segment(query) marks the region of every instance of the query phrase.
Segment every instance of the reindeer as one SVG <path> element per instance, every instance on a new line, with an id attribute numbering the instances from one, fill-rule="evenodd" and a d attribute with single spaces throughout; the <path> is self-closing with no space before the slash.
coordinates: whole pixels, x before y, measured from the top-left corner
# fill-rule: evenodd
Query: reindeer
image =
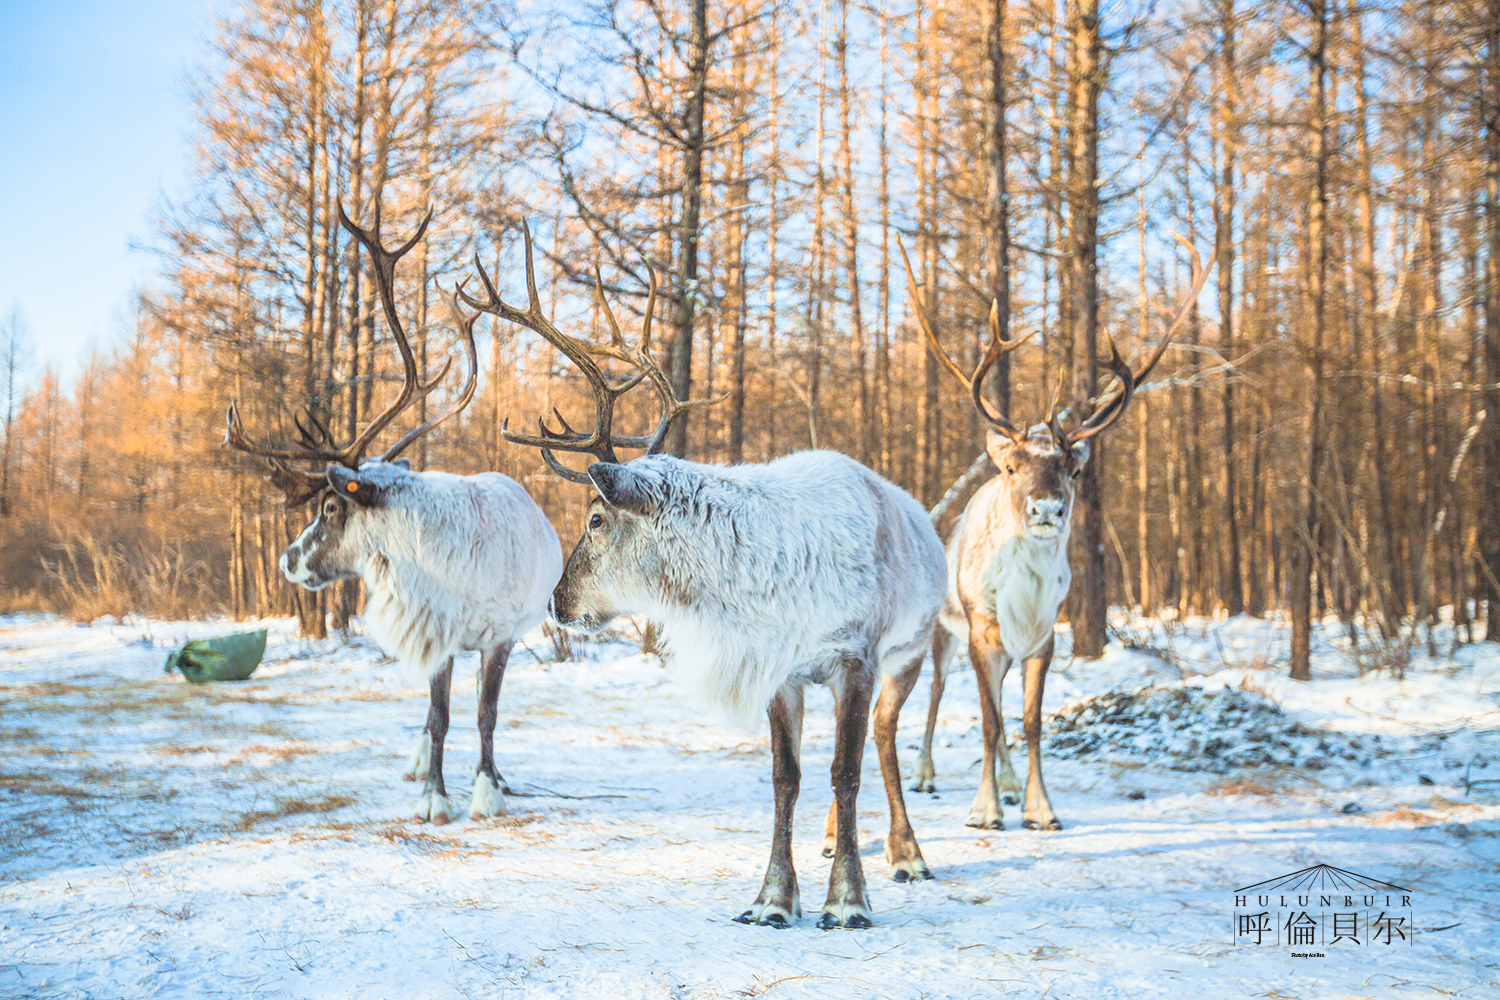
<path id="1" fill-rule="evenodd" d="M 285 578 L 314 592 L 340 579 L 363 579 L 368 595 L 364 617 L 375 640 L 391 655 L 429 681 L 430 705 L 424 730 L 402 776 L 425 782 L 412 814 L 416 820 L 446 825 L 454 814 L 443 778 L 443 747 L 448 728 L 453 659 L 461 650 L 480 652 L 478 715 L 480 754 L 470 801 L 470 818 L 479 819 L 504 813 L 505 781 L 493 762 L 493 737 L 504 670 L 516 639 L 545 620 L 548 597 L 562 570 L 561 544 L 544 514 L 517 482 L 494 471 L 466 477 L 438 471 L 415 472 L 399 454 L 422 436 L 466 407 L 476 391 L 477 359 L 473 328 L 479 314 L 465 315 L 454 294 L 440 289 L 463 339 L 470 374 L 460 394 L 447 409 L 407 432 L 377 459 L 363 457 L 373 441 L 402 412 L 437 388 L 451 365 L 451 359 L 433 379 L 424 384 L 394 303 L 395 263 L 423 237 L 431 212 L 402 247 L 390 252 L 379 241 L 379 205 L 374 236 L 351 221 L 339 205 L 339 221 L 368 251 L 384 314 L 404 365 L 404 382 L 398 397 L 344 446 L 336 446 L 328 429 L 309 414 L 309 426 L 297 420 L 301 446 L 281 449 L 248 440 L 234 404 L 228 410 L 226 444 L 272 461 L 272 480 L 285 491 L 288 507 L 317 499 L 317 516 L 279 558 Z M 290 463 L 325 465 L 320 472 L 302 471 Z"/>
<path id="2" fill-rule="evenodd" d="M 991 306 L 989 347 L 971 377 L 966 375 L 943 349 L 931 327 L 904 247 L 901 252 L 920 323 L 935 355 L 969 392 L 974 406 L 987 423 L 986 450 L 999 474 L 980 487 L 955 523 L 947 545 L 947 592 L 933 640 L 934 668 L 926 728 L 912 790 L 935 791 L 931 749 L 939 705 L 956 645 L 966 640 L 979 688 L 984 749 L 979 787 L 966 822 L 969 827 L 1003 830 L 1002 794 L 1005 804 L 1017 805 L 1020 787 L 1009 757 L 1001 709 L 1001 684 L 1013 661 L 1025 662 L 1023 723 L 1029 763 L 1023 829 L 1061 830 L 1043 781 L 1040 752 L 1041 710 L 1046 674 L 1053 656 L 1055 620 L 1072 580 L 1066 552 L 1076 482 L 1090 456 L 1089 440 L 1117 422 L 1181 325 L 1208 276 L 1195 249 L 1182 240 L 1192 254 L 1194 281 L 1170 328 L 1146 363 L 1135 372 L 1125 363 L 1111 339 L 1109 368 L 1119 381 L 1119 389 L 1071 431 L 1064 431 L 1055 415 L 1023 432 L 983 397 L 982 382 L 1000 358 L 1017 348 L 1027 337 L 1002 340 L 999 302 Z"/>
<path id="3" fill-rule="evenodd" d="M 770 857 L 760 894 L 736 920 L 784 929 L 802 916 L 791 846 L 793 808 L 799 793 L 804 688 L 812 682 L 827 685 L 835 695 L 836 737 L 831 777 L 834 794 L 823 850 L 834 859 L 820 928 L 864 928 L 872 923 L 858 843 L 856 800 L 873 691 L 881 680 L 873 727 L 891 815 L 885 854 L 894 881 L 931 878 L 905 811 L 895 741 L 898 711 L 915 683 L 943 596 L 942 545 L 921 507 L 907 494 L 847 456 L 820 450 L 800 453 L 771 462 L 722 468 L 658 454 L 670 424 L 682 411 L 718 400 L 680 401 L 649 351 L 656 289 L 653 275 L 640 344 L 630 348 L 599 288 L 612 340 L 607 344 L 582 341 L 562 333 L 544 317 L 536 290 L 530 232 L 525 233 L 528 306 L 524 311 L 503 303 L 475 257 L 488 299 L 466 303 L 536 332 L 578 366 L 594 393 L 594 431 L 575 432 L 555 409 L 561 431 L 539 420 L 539 435 L 503 432 L 511 442 L 538 448 L 549 467 L 569 481 L 591 485 L 599 491 L 585 512 L 586 525 L 552 596 L 551 615 L 566 626 L 595 632 L 619 615 L 642 614 L 657 624 L 675 673 L 705 701 L 739 724 L 753 724 L 762 712 L 769 717 L 775 811 Z M 613 404 L 642 380 L 651 381 L 663 411 L 652 436 L 628 437 L 613 434 Z M 612 384 L 594 359 L 613 358 L 639 370 L 632 378 Z M 555 452 L 587 454 L 597 459 L 582 473 L 560 463 Z M 621 463 L 615 448 L 644 448 L 646 455 Z"/>

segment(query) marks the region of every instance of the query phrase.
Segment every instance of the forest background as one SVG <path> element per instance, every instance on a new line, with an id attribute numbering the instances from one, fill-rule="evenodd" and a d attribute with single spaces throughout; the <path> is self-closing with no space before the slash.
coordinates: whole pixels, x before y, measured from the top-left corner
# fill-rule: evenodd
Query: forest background
<path id="1" fill-rule="evenodd" d="M 889 3 L 657 0 L 503 4 L 426 0 L 252 0 L 218 24 L 211 57 L 195 76 L 197 164 L 186 195 L 161 203 L 151 239 L 161 278 L 137 297 L 127 338 L 87 356 L 70 382 L 31 361 L 36 337 L 19 305 L 0 316 L 0 610 L 55 609 L 86 619 L 130 611 L 169 616 L 298 614 L 310 635 L 346 626 L 358 591 L 299 592 L 280 577 L 275 557 L 310 514 L 285 507 L 255 460 L 221 446 L 225 406 L 236 399 L 252 436 L 290 442 L 294 416 L 308 412 L 343 436 L 382 407 L 401 379 L 363 252 L 337 225 L 337 204 L 397 245 L 431 208 L 434 222 L 397 272 L 397 292 L 420 363 L 432 372 L 455 353 L 455 332 L 433 291 L 468 276 L 477 252 L 510 300 L 522 298 L 521 221 L 536 235 L 542 300 L 564 331 L 605 339 L 599 292 L 637 330 L 650 267 L 662 279 L 656 319 L 661 357 L 681 395 L 729 397 L 677 424 L 668 450 L 707 462 L 761 461 L 814 445 L 848 452 L 933 506 L 981 454 L 984 422 L 925 347 L 918 307 L 963 365 L 977 362 L 996 300 L 1011 335 L 1035 334 L 992 379 L 993 400 L 1024 427 L 1059 409 L 1076 421 L 1110 381 L 1100 359 L 1111 338 L 1129 354 L 1155 342 L 1192 276 L 1178 233 L 1215 269 L 1175 346 L 1123 421 L 1100 439 L 1081 484 L 1073 538 L 1075 652 L 1095 656 L 1106 640 L 1109 602 L 1167 614 L 1290 612 L 1292 675 L 1306 676 L 1310 617 L 1337 613 L 1372 665 L 1396 665 L 1441 612 L 1453 615 L 1462 639 L 1500 638 L 1500 96 L 1500 0 L 1100 3 L 1096 0 Z M 523 483 L 570 541 L 589 494 L 499 435 L 505 417 L 524 427 L 555 406 L 586 426 L 587 387 L 546 343 L 482 321 L 478 397 L 409 452 L 416 468 L 502 471 Z M 896 242 L 910 251 L 923 296 L 908 295 Z M 642 430 L 655 422 L 645 394 L 621 405 Z M 411 421 L 448 402 L 440 389 Z"/>

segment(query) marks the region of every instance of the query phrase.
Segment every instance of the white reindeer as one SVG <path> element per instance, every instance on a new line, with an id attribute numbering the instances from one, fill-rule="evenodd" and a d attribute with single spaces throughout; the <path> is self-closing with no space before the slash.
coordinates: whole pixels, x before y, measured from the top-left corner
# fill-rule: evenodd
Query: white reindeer
<path id="1" fill-rule="evenodd" d="M 280 557 L 280 567 L 289 581 L 315 591 L 339 579 L 362 578 L 367 591 L 365 621 L 380 647 L 429 681 L 430 705 L 426 725 L 402 776 L 425 782 L 413 812 L 416 820 L 446 825 L 454 813 L 443 778 L 443 748 L 447 730 L 454 655 L 466 650 L 481 654 L 478 699 L 480 751 L 468 812 L 476 819 L 503 813 L 505 784 L 493 760 L 493 735 L 503 674 L 515 640 L 545 620 L 548 597 L 562 570 L 561 544 L 545 515 L 518 484 L 500 473 L 460 476 L 442 472 L 415 472 L 397 455 L 415 440 L 467 405 L 474 393 L 477 364 L 473 325 L 478 315 L 465 316 L 452 295 L 444 294 L 465 341 L 470 376 L 459 398 L 451 407 L 407 433 L 378 459 L 362 459 L 369 444 L 403 409 L 438 386 L 448 367 L 425 385 L 418 379 L 417 366 L 395 308 L 392 285 L 396 261 L 420 239 L 431 215 L 404 246 L 392 253 L 345 216 L 340 205 L 340 221 L 369 251 L 386 318 L 405 365 L 405 381 L 399 397 L 345 447 L 334 447 L 327 429 L 313 420 L 314 433 L 302 425 L 302 448 L 280 449 L 254 444 L 244 436 L 235 406 L 229 408 L 227 444 L 271 459 L 290 506 L 317 497 L 318 515 Z M 329 462 L 321 474 L 295 470 L 287 462 Z"/>
<path id="2" fill-rule="evenodd" d="M 922 307 L 917 311 L 933 352 L 970 392 L 973 404 L 988 423 L 986 450 L 1000 474 L 982 485 L 955 523 L 947 546 L 948 578 L 947 594 L 933 641 L 934 667 L 928 718 L 913 791 L 933 791 L 936 785 L 931 750 L 939 705 L 956 646 L 966 641 L 978 684 L 984 745 L 979 787 L 966 826 L 1003 830 L 1002 802 L 1015 805 L 1021 789 L 1009 757 L 1001 709 L 1001 684 L 1013 661 L 1025 662 L 1023 723 L 1029 766 L 1022 826 L 1026 829 L 1061 830 L 1044 785 L 1040 756 L 1041 710 L 1046 675 L 1053 653 L 1056 618 L 1071 583 L 1067 549 L 1076 481 L 1091 453 L 1088 439 L 1110 427 L 1125 412 L 1136 388 L 1160 359 L 1207 277 L 1191 245 L 1195 280 L 1170 329 L 1142 368 L 1134 373 L 1111 343 L 1111 367 L 1121 387 L 1074 430 L 1065 433 L 1055 416 L 1023 433 L 983 398 L 983 380 L 999 359 L 1027 339 L 1002 340 L 998 302 L 990 314 L 990 344 L 972 377 L 965 376 L 939 344 Z M 922 299 L 903 248 L 911 294 L 919 304 Z"/>
<path id="3" fill-rule="evenodd" d="M 916 681 L 943 594 L 942 546 L 923 509 L 907 494 L 847 456 L 816 450 L 761 465 L 710 466 L 656 454 L 674 417 L 691 404 L 678 401 L 649 352 L 654 283 L 640 347 L 628 348 L 606 303 L 612 343 L 591 345 L 562 334 L 544 318 L 537 295 L 527 232 L 528 309 L 521 311 L 502 303 L 480 266 L 489 300 L 468 302 L 539 333 L 575 363 L 593 387 L 597 417 L 592 434 L 542 429 L 540 436 L 505 433 L 509 440 L 540 448 L 549 466 L 573 482 L 592 483 L 600 492 L 586 510 L 586 528 L 553 595 L 552 614 L 561 624 L 594 631 L 621 614 L 642 614 L 657 624 L 677 676 L 731 720 L 749 724 L 763 712 L 769 716 L 775 807 L 771 852 L 761 891 L 738 921 L 785 928 L 802 914 L 791 848 L 792 815 L 800 786 L 800 745 L 806 684 L 823 683 L 833 691 L 837 723 L 825 854 L 834 859 L 820 927 L 861 928 L 872 924 L 858 845 L 856 799 L 874 686 L 881 680 L 873 727 L 891 815 L 885 855 L 896 882 L 930 877 L 905 811 L 894 738 L 899 710 Z M 664 405 L 655 436 L 629 439 L 612 435 L 613 403 L 631 387 L 649 377 Z M 611 356 L 641 369 L 634 379 L 611 385 L 593 358 Z M 583 452 L 599 458 L 583 474 L 561 465 L 555 451 Z M 622 465 L 615 457 L 615 446 L 643 447 L 649 454 Z"/>

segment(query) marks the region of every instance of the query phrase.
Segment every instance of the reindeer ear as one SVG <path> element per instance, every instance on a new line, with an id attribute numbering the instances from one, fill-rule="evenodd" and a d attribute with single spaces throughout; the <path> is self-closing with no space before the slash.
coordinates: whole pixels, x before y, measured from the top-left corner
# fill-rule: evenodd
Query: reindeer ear
<path id="1" fill-rule="evenodd" d="M 648 516 L 658 510 L 661 504 L 660 494 L 651 482 L 623 465 L 610 463 L 591 463 L 587 469 L 587 474 L 605 501 L 613 507 L 642 516 Z"/>
<path id="2" fill-rule="evenodd" d="M 380 499 L 380 491 L 377 485 L 367 479 L 361 478 L 359 473 L 344 466 L 336 464 L 332 464 L 327 467 L 326 474 L 328 482 L 338 494 L 354 501 L 362 507 L 378 506 Z"/>
<path id="3" fill-rule="evenodd" d="M 1088 440 L 1084 440 L 1076 443 L 1071 446 L 1070 453 L 1075 470 L 1082 470 L 1089 460 L 1091 453 L 1090 445 Z"/>

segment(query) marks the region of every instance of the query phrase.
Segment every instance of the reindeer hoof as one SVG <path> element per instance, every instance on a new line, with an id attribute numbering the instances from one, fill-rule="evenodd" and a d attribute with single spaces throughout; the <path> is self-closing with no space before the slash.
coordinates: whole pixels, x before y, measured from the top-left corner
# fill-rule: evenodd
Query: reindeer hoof
<path id="1" fill-rule="evenodd" d="M 926 793 L 932 793 L 938 791 L 934 781 L 930 779 L 916 781 L 909 789 L 911 792 Z"/>
<path id="2" fill-rule="evenodd" d="M 430 822 L 439 826 L 448 824 L 451 818 L 452 806 L 446 796 L 436 792 L 427 792 L 420 796 L 415 807 L 412 818 L 418 822 Z"/>
<path id="3" fill-rule="evenodd" d="M 1057 831 L 1064 829 L 1062 825 L 1055 817 L 1044 824 L 1042 824 L 1030 819 L 1023 820 L 1022 829 L 1027 830 L 1034 830 Z"/>
<path id="4" fill-rule="evenodd" d="M 734 918 L 736 922 L 748 925 L 764 926 L 780 930 L 789 928 L 800 915 L 800 905 L 793 901 L 790 910 L 771 904 L 757 904 Z"/>
<path id="5" fill-rule="evenodd" d="M 981 817 L 971 816 L 966 822 L 966 826 L 972 828 L 992 830 L 1005 830 L 1003 819 L 999 818 L 988 819 Z"/>
<path id="6" fill-rule="evenodd" d="M 894 882 L 901 883 L 931 880 L 935 878 L 926 866 L 919 863 L 913 871 L 911 867 L 894 867 L 891 877 Z"/>
<path id="7" fill-rule="evenodd" d="M 1018 793 L 1004 793 L 1001 798 L 1002 805 L 1014 806 L 1019 805 L 1021 800 Z"/>
<path id="8" fill-rule="evenodd" d="M 846 918 L 842 920 L 832 912 L 824 912 L 818 922 L 818 927 L 823 930 L 846 929 L 866 929 L 871 927 L 873 922 L 867 914 L 859 912 L 853 913 Z"/>
<path id="9" fill-rule="evenodd" d="M 832 847 L 824 847 L 821 851 L 821 856 L 825 858 L 833 858 L 836 850 Z"/>

